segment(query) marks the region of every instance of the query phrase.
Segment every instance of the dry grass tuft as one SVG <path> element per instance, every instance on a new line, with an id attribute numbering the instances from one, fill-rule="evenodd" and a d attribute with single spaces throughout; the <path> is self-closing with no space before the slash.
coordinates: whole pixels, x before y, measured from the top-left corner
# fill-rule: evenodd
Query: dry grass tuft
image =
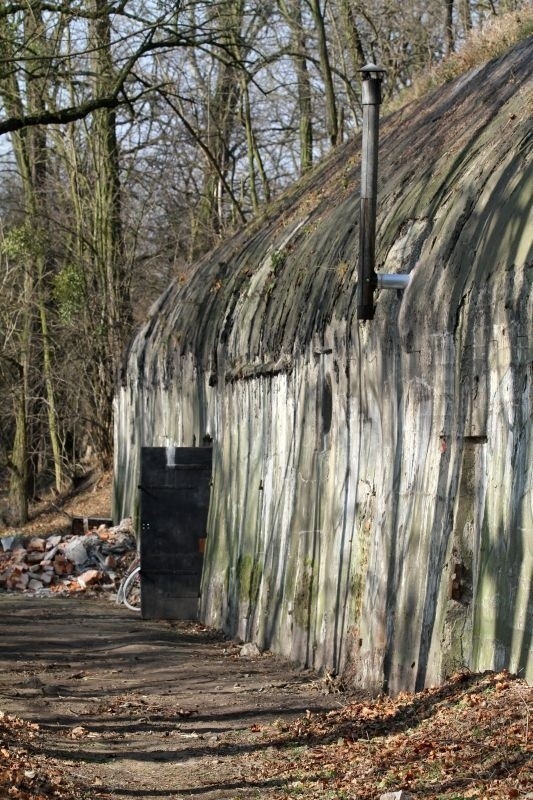
<path id="1" fill-rule="evenodd" d="M 500 56 L 517 43 L 533 35 L 533 2 L 518 11 L 495 17 L 481 29 L 473 31 L 460 50 L 449 57 L 429 71 L 425 71 L 415 78 L 412 85 L 399 96 L 387 103 L 386 111 L 394 111 L 413 101 L 421 98 L 430 91 L 451 81 L 472 69 Z"/>

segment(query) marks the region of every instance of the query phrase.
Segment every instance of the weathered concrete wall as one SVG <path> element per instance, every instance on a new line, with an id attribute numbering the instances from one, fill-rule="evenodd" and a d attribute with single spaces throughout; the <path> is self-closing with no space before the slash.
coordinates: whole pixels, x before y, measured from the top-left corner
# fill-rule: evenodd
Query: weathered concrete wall
<path id="1" fill-rule="evenodd" d="M 132 345 L 123 387 L 117 397 L 116 506 L 119 516 L 135 509 L 140 445 L 199 445 L 206 433 L 214 438 L 214 478 L 201 612 L 208 623 L 314 666 L 342 667 L 367 688 L 418 688 L 459 667 L 522 669 L 533 679 L 531 650 L 533 549 L 531 428 L 532 190 L 529 42 L 388 119 L 382 128 L 378 266 L 386 272 L 411 272 L 413 277 L 403 296 L 391 291 L 379 294 L 375 321 L 359 324 L 355 317 L 359 142 L 352 142 L 284 197 L 263 221 L 237 235 L 205 259 L 186 285 L 171 286 Z"/>

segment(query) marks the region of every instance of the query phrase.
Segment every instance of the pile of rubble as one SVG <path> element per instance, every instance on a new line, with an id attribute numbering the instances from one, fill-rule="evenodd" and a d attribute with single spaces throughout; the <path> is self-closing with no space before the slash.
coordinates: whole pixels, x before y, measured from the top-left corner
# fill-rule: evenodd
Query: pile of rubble
<path id="1" fill-rule="evenodd" d="M 136 546 L 131 519 L 125 519 L 118 526 L 109 528 L 102 525 L 81 535 L 51 535 L 46 538 L 36 537 L 5 536 L 0 539 L 0 590 L 27 591 L 42 594 L 83 591 L 89 588 L 100 591 L 115 592 L 135 556 Z"/>

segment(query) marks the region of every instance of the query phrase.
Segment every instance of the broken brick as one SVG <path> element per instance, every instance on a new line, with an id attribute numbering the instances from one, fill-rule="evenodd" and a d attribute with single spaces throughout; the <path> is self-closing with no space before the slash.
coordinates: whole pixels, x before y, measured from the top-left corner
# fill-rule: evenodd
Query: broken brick
<path id="1" fill-rule="evenodd" d="M 31 564 L 36 564 L 40 563 L 43 559 L 43 552 L 37 551 L 32 551 L 27 553 L 26 559 L 26 563 Z"/>
<path id="2" fill-rule="evenodd" d="M 86 571 L 80 575 L 79 575 L 77 579 L 81 586 L 85 587 L 94 585 L 100 582 L 103 576 L 100 571 L 95 569 L 91 569 Z"/>
<path id="3" fill-rule="evenodd" d="M 46 547 L 46 540 L 40 537 L 33 537 L 26 546 L 26 550 L 29 552 L 44 552 Z"/>
<path id="4" fill-rule="evenodd" d="M 97 586 L 109 591 L 117 590 L 119 582 L 130 565 L 136 546 L 133 533 L 122 526 L 111 528 L 101 526 L 97 531 L 87 532 L 86 536 L 56 535 L 45 538 L 34 536 L 30 538 L 12 537 L 9 548 L 0 549 L 0 591 L 38 591 L 47 586 L 52 591 L 78 592 Z"/>

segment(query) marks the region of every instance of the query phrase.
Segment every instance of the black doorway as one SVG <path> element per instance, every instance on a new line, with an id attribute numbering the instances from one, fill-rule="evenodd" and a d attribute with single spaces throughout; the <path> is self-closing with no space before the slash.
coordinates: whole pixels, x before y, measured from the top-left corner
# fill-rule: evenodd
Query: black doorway
<path id="1" fill-rule="evenodd" d="M 212 462 L 212 448 L 142 447 L 141 453 L 140 511 L 141 531 L 140 553 L 141 557 L 141 610 L 143 619 L 197 619 L 210 493 Z"/>

